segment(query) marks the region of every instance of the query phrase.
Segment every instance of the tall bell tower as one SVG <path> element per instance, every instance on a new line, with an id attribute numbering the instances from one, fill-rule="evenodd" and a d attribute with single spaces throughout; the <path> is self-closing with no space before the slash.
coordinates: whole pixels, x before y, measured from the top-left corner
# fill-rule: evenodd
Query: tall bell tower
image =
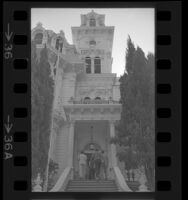
<path id="1" fill-rule="evenodd" d="M 73 43 L 76 47 L 76 48 L 80 55 L 80 58 L 84 61 L 85 65 L 85 71 L 88 75 L 89 74 L 112 73 L 112 50 L 114 31 L 114 26 L 105 26 L 105 15 L 101 15 L 96 13 L 92 10 L 89 14 L 81 15 L 81 25 L 78 27 L 72 27 L 72 31 Z"/>

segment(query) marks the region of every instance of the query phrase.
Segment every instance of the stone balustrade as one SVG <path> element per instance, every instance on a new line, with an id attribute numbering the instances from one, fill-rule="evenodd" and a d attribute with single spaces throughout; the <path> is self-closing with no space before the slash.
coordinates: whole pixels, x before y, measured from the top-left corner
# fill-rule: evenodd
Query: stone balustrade
<path id="1" fill-rule="evenodd" d="M 87 100 L 76 100 L 73 99 L 69 100 L 69 103 L 76 104 L 120 104 L 120 102 L 119 101 L 111 100 L 97 100 L 99 99 L 95 100 L 97 99 Z"/>

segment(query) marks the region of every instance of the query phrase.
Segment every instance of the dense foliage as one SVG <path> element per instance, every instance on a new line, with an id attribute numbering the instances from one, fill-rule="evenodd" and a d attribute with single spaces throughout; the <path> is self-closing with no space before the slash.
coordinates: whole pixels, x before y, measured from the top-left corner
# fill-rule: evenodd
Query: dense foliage
<path id="1" fill-rule="evenodd" d="M 127 170 L 131 169 L 135 169 L 142 166 L 144 167 L 145 173 L 147 180 L 148 185 L 150 190 L 154 191 L 155 173 L 155 163 L 154 165 L 155 157 L 155 119 L 154 108 L 155 90 L 154 63 L 154 55 L 150 53 L 146 58 L 144 53 L 140 47 L 135 48 L 130 36 L 127 41 L 126 60 L 126 67 L 125 72 L 120 78 L 120 88 L 122 108 L 121 119 L 117 127 L 117 137 L 113 139 L 113 142 L 119 144 L 121 151 L 117 155 L 121 161 L 125 162 L 125 167 Z"/>
<path id="2" fill-rule="evenodd" d="M 59 168 L 59 167 L 58 163 L 55 162 L 51 159 L 50 158 L 49 165 L 49 172 L 48 176 L 49 174 L 48 179 L 48 187 L 47 191 L 49 191 L 53 188 L 54 184 L 55 186 L 54 177 L 57 172 Z"/>
<path id="3" fill-rule="evenodd" d="M 36 178 L 37 173 L 40 173 L 43 180 L 44 180 L 47 163 L 48 157 L 49 145 L 49 141 L 51 121 L 51 116 L 53 97 L 53 81 L 50 75 L 50 66 L 48 62 L 48 54 L 46 46 L 40 52 L 39 60 L 37 55 L 39 50 L 36 49 L 35 43 L 32 43 L 31 62 L 31 104 L 32 108 L 31 112 L 32 118 L 32 172 L 32 179 Z"/>

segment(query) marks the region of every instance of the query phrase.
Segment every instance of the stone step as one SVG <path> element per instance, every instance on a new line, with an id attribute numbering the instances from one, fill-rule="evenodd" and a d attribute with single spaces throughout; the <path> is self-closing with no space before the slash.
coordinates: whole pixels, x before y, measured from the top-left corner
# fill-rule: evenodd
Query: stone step
<path id="1" fill-rule="evenodd" d="M 94 180 L 70 180 L 67 186 L 66 192 L 91 192 L 117 192 L 118 190 L 117 186 L 116 185 L 115 181 L 111 180 L 102 180 L 98 181 Z"/>
<path id="2" fill-rule="evenodd" d="M 102 185 L 88 185 L 84 184 L 76 185 L 69 184 L 68 187 L 104 187 L 102 188 L 107 187 L 114 187 L 114 185 L 104 185 L 106 184 Z"/>
<path id="3" fill-rule="evenodd" d="M 72 182 L 74 183 L 70 182 L 69 181 L 69 185 L 100 185 L 98 186 L 105 185 L 115 185 L 115 183 L 83 183 L 85 182 L 76 183 Z"/>
<path id="4" fill-rule="evenodd" d="M 109 185 L 105 184 L 99 184 L 101 185 L 97 184 L 69 184 L 69 186 L 77 186 L 75 187 L 80 186 L 88 186 L 88 187 L 90 186 L 95 187 L 93 186 L 101 187 L 105 187 L 103 186 L 107 187 L 110 187 L 115 185 L 113 184 L 107 184 Z"/>
<path id="5" fill-rule="evenodd" d="M 72 189 L 67 189 L 66 192 L 118 192 L 118 190 L 114 189 L 116 190 L 109 189 L 111 190 L 105 190 L 107 189 L 103 190 L 105 189 L 100 190 L 96 189 L 98 190 L 94 189 L 90 190 L 82 189 L 74 189 L 70 190 Z"/>
<path id="6" fill-rule="evenodd" d="M 82 188 L 76 188 L 78 189 L 73 188 L 69 188 L 65 191 L 68 192 L 118 192 L 118 189 L 113 188 L 115 189 L 110 188 L 110 189 L 105 188 L 104 190 L 104 188 L 98 189 L 100 188 L 95 189 L 97 188 L 88 188 L 90 189 Z"/>
<path id="7" fill-rule="evenodd" d="M 114 184 L 114 180 L 97 180 L 99 181 L 95 180 L 70 180 L 70 182 L 88 182 L 86 183 L 94 182 L 98 182 L 96 183 L 101 182 L 106 182 L 104 183 L 113 182 Z"/>
<path id="8" fill-rule="evenodd" d="M 94 183 L 96 182 L 91 183 L 79 182 L 68 182 L 71 184 L 76 184 L 81 185 L 79 184 L 92 185 L 102 185 L 107 184 L 107 185 L 111 184 L 113 185 L 116 183 L 107 183 L 103 182 L 99 183 L 101 182 L 96 183 L 98 182 Z"/>
<path id="9" fill-rule="evenodd" d="M 75 185 L 69 184 L 68 187 L 98 187 L 99 188 L 104 187 L 102 188 L 106 187 L 111 188 L 112 187 L 116 187 L 113 185 L 84 185 L 86 184 L 82 185 Z"/>

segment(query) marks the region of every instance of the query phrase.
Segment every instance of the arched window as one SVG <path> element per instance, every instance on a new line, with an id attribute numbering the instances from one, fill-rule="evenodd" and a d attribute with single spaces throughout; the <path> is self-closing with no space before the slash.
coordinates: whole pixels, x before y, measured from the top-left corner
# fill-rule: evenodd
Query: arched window
<path id="1" fill-rule="evenodd" d="M 101 98 L 100 97 L 96 97 L 95 100 L 101 100 Z"/>
<path id="2" fill-rule="evenodd" d="M 95 40 L 91 40 L 89 43 L 89 44 L 94 46 L 95 44 L 96 46 L 96 41 Z"/>
<path id="3" fill-rule="evenodd" d="M 96 20 L 94 18 L 90 18 L 90 26 L 96 26 Z"/>
<path id="4" fill-rule="evenodd" d="M 82 103 L 87 104 L 90 102 L 90 97 L 85 97 L 84 100 L 85 101 Z"/>
<path id="5" fill-rule="evenodd" d="M 55 48 L 61 52 L 62 52 L 63 45 L 63 41 L 61 37 L 58 37 L 56 40 L 56 44 Z"/>
<path id="6" fill-rule="evenodd" d="M 35 43 L 38 44 L 42 44 L 43 37 L 43 33 L 37 33 L 34 38 Z"/>
<path id="7" fill-rule="evenodd" d="M 85 59 L 86 69 L 86 73 L 91 73 L 91 58 L 90 57 L 86 57 Z"/>
<path id="8" fill-rule="evenodd" d="M 99 57 L 95 57 L 94 62 L 94 73 L 101 73 L 101 59 Z"/>

